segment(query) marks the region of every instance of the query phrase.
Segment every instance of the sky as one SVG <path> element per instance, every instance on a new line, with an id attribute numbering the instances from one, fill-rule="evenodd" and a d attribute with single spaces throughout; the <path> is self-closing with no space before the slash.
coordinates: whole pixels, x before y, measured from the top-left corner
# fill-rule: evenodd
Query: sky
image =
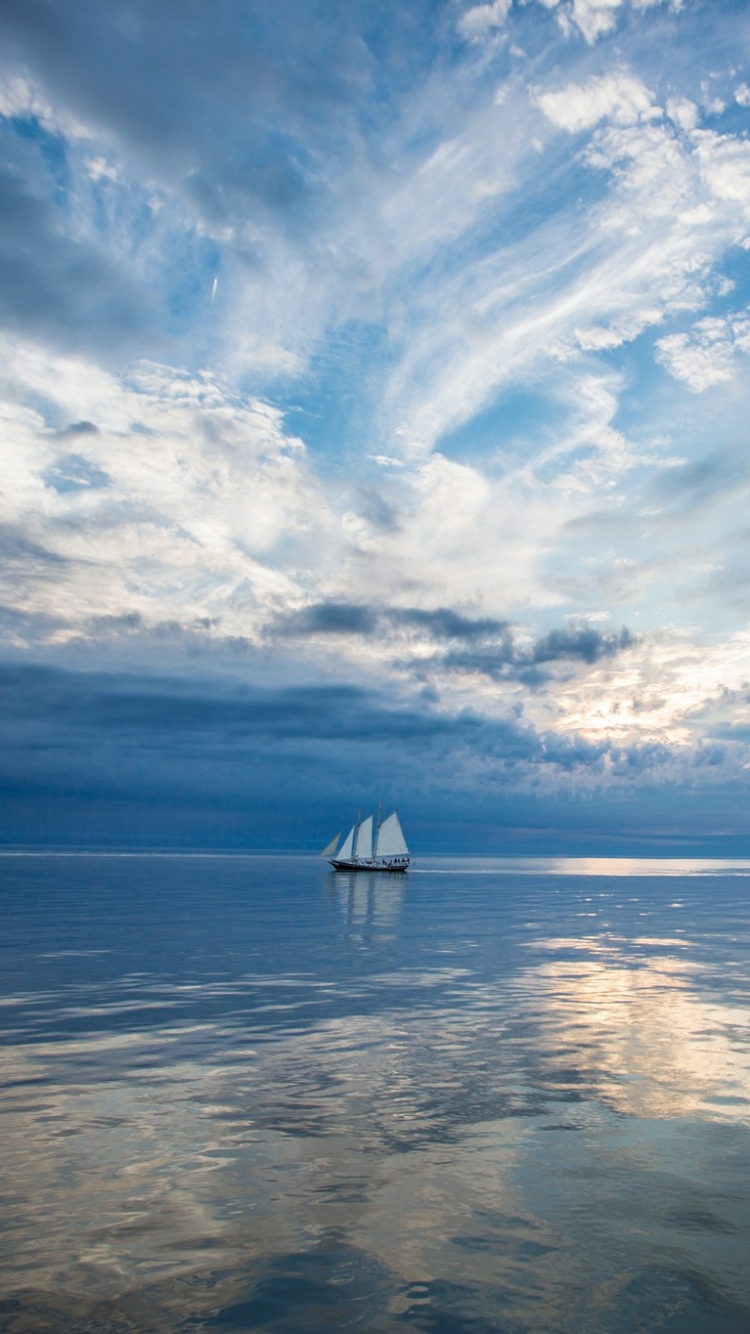
<path id="1" fill-rule="evenodd" d="M 306 0 L 6 0 L 0 11 L 0 543 L 1 839 L 5 844 L 320 848 L 361 809 L 396 806 L 415 851 L 750 852 L 750 7 L 737 0 Z"/>

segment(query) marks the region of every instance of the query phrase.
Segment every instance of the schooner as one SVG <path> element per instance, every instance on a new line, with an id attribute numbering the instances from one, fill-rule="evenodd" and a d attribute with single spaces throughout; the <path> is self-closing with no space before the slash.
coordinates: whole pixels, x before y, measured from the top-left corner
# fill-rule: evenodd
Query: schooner
<path id="1" fill-rule="evenodd" d="M 340 846 L 338 834 L 319 855 L 328 859 L 335 870 L 403 872 L 407 871 L 410 861 L 410 855 L 396 810 L 382 822 L 379 808 L 376 820 L 370 815 L 363 822 L 359 815 Z"/>

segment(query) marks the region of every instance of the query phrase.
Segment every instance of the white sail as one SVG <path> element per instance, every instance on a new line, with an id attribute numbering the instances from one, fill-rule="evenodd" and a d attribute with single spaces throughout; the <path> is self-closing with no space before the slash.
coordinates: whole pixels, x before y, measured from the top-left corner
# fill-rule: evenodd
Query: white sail
<path id="1" fill-rule="evenodd" d="M 340 837 L 340 831 L 320 853 L 319 856 L 325 858 L 332 856 L 336 851 Z"/>
<path id="2" fill-rule="evenodd" d="M 358 858 L 368 858 L 372 857 L 372 847 L 373 819 L 370 815 L 359 827 L 356 850 L 356 854 Z"/>
<path id="3" fill-rule="evenodd" d="M 397 812 L 393 812 L 380 826 L 377 837 L 375 856 L 386 856 L 390 857 L 408 855 L 409 851 L 399 821 Z"/>
<path id="4" fill-rule="evenodd" d="M 347 836 L 338 853 L 338 858 L 343 859 L 351 858 L 355 831 L 355 827 L 353 825 Z"/>

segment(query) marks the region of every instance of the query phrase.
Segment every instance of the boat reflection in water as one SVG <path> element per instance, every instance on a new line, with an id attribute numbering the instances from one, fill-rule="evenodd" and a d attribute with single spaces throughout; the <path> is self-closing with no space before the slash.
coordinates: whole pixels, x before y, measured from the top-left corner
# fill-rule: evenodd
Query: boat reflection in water
<path id="1" fill-rule="evenodd" d="M 368 938 L 373 930 L 394 925 L 399 918 L 405 897 L 406 880 L 386 872 L 368 871 L 338 871 L 331 873 L 328 878 L 338 905 L 345 915 L 348 931 Z"/>

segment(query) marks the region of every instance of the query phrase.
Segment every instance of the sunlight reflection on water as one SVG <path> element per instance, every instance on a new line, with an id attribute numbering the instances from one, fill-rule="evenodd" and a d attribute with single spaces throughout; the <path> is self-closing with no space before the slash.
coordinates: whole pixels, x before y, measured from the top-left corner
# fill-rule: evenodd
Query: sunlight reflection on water
<path id="1" fill-rule="evenodd" d="M 750 1047 L 747 970 L 750 915 L 741 878 L 703 871 L 610 873 L 548 869 L 516 877 L 507 868 L 427 862 L 422 876 L 334 875 L 309 858 L 66 860 L 39 858 L 2 862 L 4 922 L 0 1119 L 4 1259 L 0 1326 L 8 1331 L 223 1330 L 314 1331 L 346 1326 L 375 1331 L 589 1331 L 746 1332 L 750 1325 L 748 1166 L 750 1162 Z"/>
<path id="2" fill-rule="evenodd" d="M 750 859 L 662 858 L 518 856 L 494 857 L 479 857 L 463 858 L 421 858 L 413 868 L 411 873 L 482 875 L 550 875 L 606 877 L 723 876 L 733 875 L 750 876 Z"/>

